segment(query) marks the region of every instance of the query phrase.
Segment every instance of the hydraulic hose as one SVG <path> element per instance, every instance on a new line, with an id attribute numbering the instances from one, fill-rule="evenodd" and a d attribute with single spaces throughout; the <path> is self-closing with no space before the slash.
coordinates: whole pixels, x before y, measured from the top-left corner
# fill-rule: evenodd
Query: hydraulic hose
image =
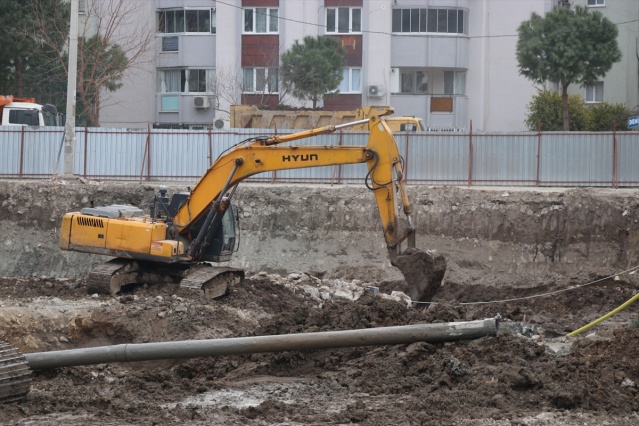
<path id="1" fill-rule="evenodd" d="M 567 336 L 571 337 L 575 336 L 580 333 L 587 330 L 605 320 L 616 314 L 624 309 L 629 306 L 639 298 L 639 293 L 638 293 L 618 307 L 612 311 L 590 323 L 568 334 Z"/>

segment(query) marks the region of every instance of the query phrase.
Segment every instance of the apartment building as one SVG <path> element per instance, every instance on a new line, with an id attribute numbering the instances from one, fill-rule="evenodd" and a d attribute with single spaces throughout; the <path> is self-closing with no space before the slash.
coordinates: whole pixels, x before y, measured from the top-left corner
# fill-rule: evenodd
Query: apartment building
<path id="1" fill-rule="evenodd" d="M 519 75 L 515 53 L 518 25 L 533 13 L 543 14 L 557 6 L 560 0 L 152 0 L 140 12 L 139 23 L 149 22 L 157 33 L 153 60 L 127 74 L 123 88 L 110 96 L 120 98 L 101 112 L 103 126 L 138 128 L 150 125 L 162 128 L 228 128 L 230 104 L 250 104 L 306 106 L 282 91 L 278 73 L 279 58 L 294 42 L 308 36 L 327 35 L 339 39 L 345 51 L 343 78 L 338 94 L 325 98 L 322 107 L 331 110 L 353 109 L 361 105 L 393 105 L 397 114 L 421 116 L 427 125 L 436 128 L 470 128 L 481 130 L 524 130 L 526 107 L 535 93 L 534 84 Z M 636 19 L 627 28 L 622 48 L 626 63 L 615 67 L 602 83 L 605 90 L 598 85 L 580 89 L 586 99 L 622 102 L 633 107 L 637 102 L 637 63 L 634 53 L 637 22 L 639 12 L 636 1 L 616 1 L 613 14 L 612 0 L 574 0 L 605 11 L 612 21 Z"/>
<path id="2" fill-rule="evenodd" d="M 573 0 L 571 4 L 585 6 L 600 13 L 612 22 L 616 24 L 619 32 L 617 40 L 623 57 L 620 62 L 615 64 L 607 74 L 594 84 L 584 87 L 569 87 L 569 93 L 574 94 L 580 94 L 588 105 L 603 102 L 624 104 L 629 108 L 639 108 L 639 102 L 639 1 L 631 0 Z"/>

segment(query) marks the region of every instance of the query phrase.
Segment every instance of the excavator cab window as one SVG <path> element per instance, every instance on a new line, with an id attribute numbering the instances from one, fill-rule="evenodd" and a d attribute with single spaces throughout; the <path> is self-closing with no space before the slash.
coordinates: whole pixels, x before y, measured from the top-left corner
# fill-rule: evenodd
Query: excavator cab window
<path id="1" fill-rule="evenodd" d="M 222 252 L 235 252 L 236 232 L 236 225 L 239 220 L 239 216 L 234 213 L 238 210 L 238 206 L 231 204 L 225 213 L 222 219 L 223 241 L 223 245 Z"/>

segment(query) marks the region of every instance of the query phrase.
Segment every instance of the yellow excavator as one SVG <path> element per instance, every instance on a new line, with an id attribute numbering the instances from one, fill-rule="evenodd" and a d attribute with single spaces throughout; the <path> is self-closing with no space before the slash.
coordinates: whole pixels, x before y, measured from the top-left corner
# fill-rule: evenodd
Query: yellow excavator
<path id="1" fill-rule="evenodd" d="M 379 117 L 393 113 L 393 109 L 388 107 L 377 116 L 339 125 L 333 125 L 286 135 L 253 138 L 243 141 L 221 154 L 190 191 L 176 193 L 169 199 L 164 188 L 151 202 L 149 215 L 134 206 L 124 205 L 84 208 L 79 212 L 66 213 L 62 221 L 59 244 L 61 250 L 66 250 L 111 256 L 115 258 L 93 269 L 89 278 L 89 292 L 117 294 L 123 286 L 136 283 L 176 282 L 183 287 L 200 289 L 212 299 L 225 294 L 229 285 L 243 279 L 243 270 L 210 264 L 230 261 L 236 244 L 237 213 L 232 203 L 238 184 L 245 179 L 256 174 L 270 171 L 346 164 L 365 163 L 369 166 L 365 184 L 374 194 L 391 262 L 401 253 L 403 242 L 409 248 L 415 247 L 412 207 L 407 196 L 403 171 L 403 161 L 394 138 L 386 123 Z M 370 135 L 366 146 L 282 146 L 282 144 L 367 123 Z M 398 213 L 400 206 L 406 218 L 405 231 L 399 232 Z"/>

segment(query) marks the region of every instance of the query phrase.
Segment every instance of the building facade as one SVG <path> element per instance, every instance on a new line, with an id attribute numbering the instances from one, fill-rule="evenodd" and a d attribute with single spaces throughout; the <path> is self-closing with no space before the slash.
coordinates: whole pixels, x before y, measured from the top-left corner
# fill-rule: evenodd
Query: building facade
<path id="1" fill-rule="evenodd" d="M 573 0 L 571 4 L 585 6 L 593 11 L 597 11 L 612 22 L 616 24 L 619 32 L 617 40 L 622 54 L 621 61 L 615 64 L 607 74 L 594 84 L 584 87 L 575 86 L 569 88 L 569 93 L 581 95 L 587 104 L 594 104 L 603 102 L 624 104 L 631 109 L 635 109 L 639 107 L 639 11 L 639 1 L 625 0 Z"/>
<path id="2" fill-rule="evenodd" d="M 138 22 L 148 22 L 156 29 L 155 58 L 128 74 L 122 89 L 110 96 L 121 97 L 113 106 L 102 109 L 102 125 L 116 127 L 154 127 L 228 128 L 230 104 L 250 104 L 306 106 L 282 91 L 278 70 L 280 56 L 296 41 L 308 36 L 328 35 L 339 40 L 346 51 L 343 78 L 338 94 L 325 98 L 322 107 L 331 110 L 350 110 L 362 105 L 392 105 L 398 115 L 414 115 L 423 118 L 428 127 L 488 130 L 524 130 L 526 107 L 537 90 L 530 81 L 519 75 L 515 52 L 518 25 L 534 12 L 542 15 L 559 4 L 560 0 L 159 0 L 154 0 L 141 10 Z M 605 89 L 580 88 L 586 100 L 590 89 L 593 101 L 621 102 L 631 107 L 637 104 L 637 62 L 634 53 L 639 1 L 575 0 L 596 7 L 614 22 L 635 19 L 619 37 L 625 63 L 616 65 L 603 82 Z"/>

